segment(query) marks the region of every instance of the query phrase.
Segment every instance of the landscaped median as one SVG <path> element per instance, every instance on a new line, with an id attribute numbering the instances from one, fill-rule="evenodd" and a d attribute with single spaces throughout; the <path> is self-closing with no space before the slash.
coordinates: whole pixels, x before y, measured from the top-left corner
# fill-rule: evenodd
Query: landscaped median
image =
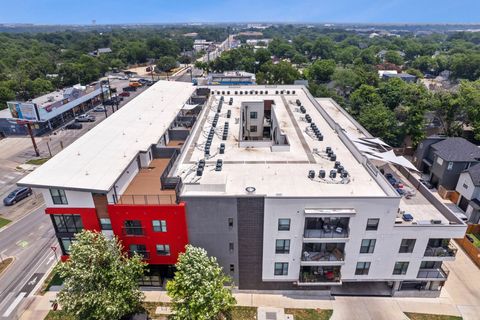
<path id="1" fill-rule="evenodd" d="M 425 314 L 420 313 L 416 313 L 404 312 L 407 317 L 411 320 L 460 320 L 464 319 L 462 317 L 446 315 Z"/>
<path id="2" fill-rule="evenodd" d="M 0 217 L 0 228 L 4 227 L 5 226 L 11 222 L 11 220 L 4 218 Z"/>
<path id="3" fill-rule="evenodd" d="M 0 260 L 0 277 L 2 274 L 9 266 L 14 260 L 14 258 L 13 257 L 10 257 Z"/>

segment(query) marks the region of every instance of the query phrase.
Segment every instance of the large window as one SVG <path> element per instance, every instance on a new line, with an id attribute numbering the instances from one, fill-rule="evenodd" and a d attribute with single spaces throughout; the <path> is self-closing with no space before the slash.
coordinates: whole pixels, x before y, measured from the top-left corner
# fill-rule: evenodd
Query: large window
<path id="1" fill-rule="evenodd" d="M 65 191 L 62 189 L 50 189 L 50 191 L 53 203 L 56 204 L 68 204 L 67 197 L 66 199 Z"/>
<path id="2" fill-rule="evenodd" d="M 406 273 L 408 268 L 409 262 L 396 262 L 394 267 L 393 274 L 394 275 L 405 275 Z"/>
<path id="3" fill-rule="evenodd" d="M 143 229 L 140 220 L 126 220 L 124 223 L 124 230 L 126 235 L 143 235 Z"/>
<path id="4" fill-rule="evenodd" d="M 379 221 L 379 219 L 377 218 L 370 218 L 372 219 L 368 219 L 367 222 L 366 230 L 369 231 L 373 231 L 378 229 Z"/>
<path id="5" fill-rule="evenodd" d="M 375 248 L 376 240 L 374 239 L 363 239 L 361 243 L 360 253 L 373 253 Z"/>
<path id="6" fill-rule="evenodd" d="M 368 275 L 369 270 L 371 262 L 357 262 L 355 273 L 355 275 Z"/>
<path id="7" fill-rule="evenodd" d="M 415 245 L 416 239 L 402 239 L 401 245 L 400 246 L 399 253 L 412 253 Z"/>
<path id="8" fill-rule="evenodd" d="M 165 256 L 169 256 L 170 254 L 170 246 L 165 244 L 157 244 L 156 247 L 157 255 Z"/>
<path id="9" fill-rule="evenodd" d="M 63 238 L 59 238 L 59 241 L 61 246 L 63 250 L 62 251 L 66 254 L 70 254 L 70 247 L 73 240 L 72 238 L 68 237 L 61 237 Z"/>
<path id="10" fill-rule="evenodd" d="M 274 266 L 274 274 L 277 275 L 288 275 L 288 263 L 284 262 L 276 262 Z"/>
<path id="11" fill-rule="evenodd" d="M 257 119 L 258 115 L 258 113 L 256 112 L 250 112 L 250 118 L 253 119 Z"/>
<path id="12" fill-rule="evenodd" d="M 158 232 L 167 232 L 167 228 L 166 221 L 164 220 L 152 220 L 152 223 L 153 231 Z"/>
<path id="13" fill-rule="evenodd" d="M 129 247 L 130 254 L 132 255 L 135 253 L 136 253 L 144 257 L 144 258 L 148 258 L 149 257 L 148 253 L 146 249 L 146 245 L 142 244 L 131 244 Z"/>
<path id="14" fill-rule="evenodd" d="M 257 126 L 255 125 L 251 125 L 250 128 L 250 132 L 253 132 L 251 133 L 256 132 L 257 132 Z"/>
<path id="15" fill-rule="evenodd" d="M 289 231 L 290 229 L 290 219 L 278 219 L 278 230 L 281 231 Z"/>
<path id="16" fill-rule="evenodd" d="M 276 242 L 276 248 L 275 253 L 278 254 L 287 254 L 289 253 L 290 245 L 290 240 L 288 239 L 277 239 Z"/>
<path id="17" fill-rule="evenodd" d="M 80 232 L 83 228 L 82 219 L 81 221 L 81 216 L 76 214 L 62 214 L 60 215 L 53 215 L 53 220 L 55 227 L 56 231 L 60 233 L 75 233 Z"/>

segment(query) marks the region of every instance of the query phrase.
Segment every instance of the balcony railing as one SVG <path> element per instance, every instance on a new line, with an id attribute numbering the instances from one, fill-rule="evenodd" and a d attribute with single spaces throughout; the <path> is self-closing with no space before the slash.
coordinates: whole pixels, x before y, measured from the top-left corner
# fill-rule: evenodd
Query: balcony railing
<path id="1" fill-rule="evenodd" d="M 419 269 L 418 273 L 417 278 L 426 279 L 447 279 L 449 274 L 449 270 L 446 266 L 442 265 L 440 268 L 426 269 Z"/>
<path id="2" fill-rule="evenodd" d="M 313 229 L 305 229 L 304 232 L 304 238 L 347 238 L 349 235 L 349 228 L 341 227 L 323 227 L 325 228 Z"/>
<path id="3" fill-rule="evenodd" d="M 143 227 L 125 227 L 122 229 L 124 237 L 125 236 L 143 236 L 145 235 L 145 231 Z"/>
<path id="4" fill-rule="evenodd" d="M 303 272 L 301 270 L 300 276 L 299 283 L 337 283 L 341 281 L 341 276 L 340 271 L 339 271 L 333 270 L 335 271 L 327 271 L 323 273 Z"/>
<path id="5" fill-rule="evenodd" d="M 117 204 L 126 205 L 161 205 L 176 204 L 176 198 L 175 194 L 166 194 L 162 195 L 156 194 L 158 195 L 122 195 L 118 200 Z"/>
<path id="6" fill-rule="evenodd" d="M 458 250 L 458 249 L 451 241 L 447 246 L 443 246 L 435 247 L 427 246 L 426 250 L 425 251 L 424 256 L 435 257 L 455 257 Z"/>
<path id="7" fill-rule="evenodd" d="M 301 260 L 303 261 L 310 262 L 337 261 L 344 261 L 345 256 L 343 251 L 337 248 L 336 248 L 331 251 L 327 251 L 327 250 L 317 252 L 313 251 L 304 251 Z"/>

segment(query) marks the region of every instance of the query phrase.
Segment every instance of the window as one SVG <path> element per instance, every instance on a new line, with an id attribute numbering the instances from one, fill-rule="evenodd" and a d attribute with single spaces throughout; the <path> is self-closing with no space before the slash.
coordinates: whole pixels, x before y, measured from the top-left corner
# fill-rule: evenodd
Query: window
<path id="1" fill-rule="evenodd" d="M 276 242 L 276 248 L 275 253 L 278 254 L 288 254 L 289 252 L 290 244 L 290 240 L 286 239 L 277 239 Z"/>
<path id="2" fill-rule="evenodd" d="M 288 263 L 282 262 L 278 263 L 275 263 L 274 268 L 274 275 L 288 275 Z"/>
<path id="3" fill-rule="evenodd" d="M 112 230 L 111 222 L 109 218 L 101 218 L 100 221 L 102 230 Z"/>
<path id="4" fill-rule="evenodd" d="M 394 267 L 393 274 L 394 275 L 405 275 L 406 273 L 408 268 L 409 262 L 396 262 Z"/>
<path id="5" fill-rule="evenodd" d="M 257 132 L 257 126 L 253 125 L 251 125 L 250 128 L 250 132 Z"/>
<path id="6" fill-rule="evenodd" d="M 258 115 L 258 113 L 256 112 L 250 112 L 250 119 L 257 119 Z"/>
<path id="7" fill-rule="evenodd" d="M 453 168 L 453 162 L 448 162 L 447 170 L 452 170 Z"/>
<path id="8" fill-rule="evenodd" d="M 373 253 L 375 248 L 376 240 L 374 239 L 363 239 L 361 243 L 360 253 Z"/>
<path id="9" fill-rule="evenodd" d="M 62 247 L 63 251 L 65 254 L 69 254 L 70 252 L 70 247 L 73 239 L 71 238 L 61 237 L 63 238 L 59 238 L 61 247 Z"/>
<path id="10" fill-rule="evenodd" d="M 82 220 L 80 215 L 72 214 L 63 214 L 59 215 L 52 215 L 53 219 L 53 221 L 56 231 L 60 233 L 75 233 L 80 232 L 83 228 Z"/>
<path id="11" fill-rule="evenodd" d="M 129 247 L 130 256 L 136 253 L 144 257 L 144 258 L 148 258 L 148 253 L 146 249 L 146 245 L 142 244 L 131 244 Z"/>
<path id="12" fill-rule="evenodd" d="M 50 189 L 50 191 L 53 203 L 56 204 L 68 204 L 67 197 L 66 199 L 65 191 L 61 189 Z"/>
<path id="13" fill-rule="evenodd" d="M 168 245 L 161 244 L 157 244 L 156 247 L 157 255 L 165 256 L 169 256 L 170 254 L 170 246 Z"/>
<path id="14" fill-rule="evenodd" d="M 281 231 L 289 231 L 290 229 L 290 219 L 279 219 L 278 222 L 278 230 Z"/>
<path id="15" fill-rule="evenodd" d="M 436 269 L 441 268 L 442 264 L 442 261 L 422 261 L 420 267 L 420 269 Z"/>
<path id="16" fill-rule="evenodd" d="M 355 275 L 368 275 L 369 270 L 371 262 L 357 262 L 355 273 Z"/>
<path id="17" fill-rule="evenodd" d="M 229 244 L 229 251 L 232 252 L 234 251 L 234 244 L 235 243 L 231 242 Z"/>
<path id="18" fill-rule="evenodd" d="M 155 232 L 167 232 L 166 220 L 152 220 L 152 225 L 154 233 Z"/>
<path id="19" fill-rule="evenodd" d="M 233 218 L 228 218 L 228 226 L 229 228 L 233 228 L 233 224 L 234 222 Z"/>
<path id="20" fill-rule="evenodd" d="M 399 253 L 409 253 L 413 252 L 414 247 L 416 242 L 416 239 L 402 239 L 399 251 Z"/>
<path id="21" fill-rule="evenodd" d="M 141 221 L 137 220 L 126 220 L 124 223 L 124 230 L 126 235 L 143 235 L 143 229 L 141 223 Z"/>
<path id="22" fill-rule="evenodd" d="M 234 264 L 230 264 L 230 272 L 234 272 L 235 271 Z"/>
<path id="23" fill-rule="evenodd" d="M 378 228 L 379 223 L 379 219 L 377 218 L 370 218 L 372 219 L 368 219 L 367 222 L 366 230 L 369 231 L 377 230 Z"/>

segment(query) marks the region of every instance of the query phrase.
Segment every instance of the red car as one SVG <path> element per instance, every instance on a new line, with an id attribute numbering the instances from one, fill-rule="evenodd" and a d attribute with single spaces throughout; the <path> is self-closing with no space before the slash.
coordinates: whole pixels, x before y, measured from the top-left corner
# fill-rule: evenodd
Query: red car
<path id="1" fill-rule="evenodd" d="M 118 95 L 124 97 L 129 97 L 130 95 L 130 93 L 128 92 L 122 92 Z"/>

